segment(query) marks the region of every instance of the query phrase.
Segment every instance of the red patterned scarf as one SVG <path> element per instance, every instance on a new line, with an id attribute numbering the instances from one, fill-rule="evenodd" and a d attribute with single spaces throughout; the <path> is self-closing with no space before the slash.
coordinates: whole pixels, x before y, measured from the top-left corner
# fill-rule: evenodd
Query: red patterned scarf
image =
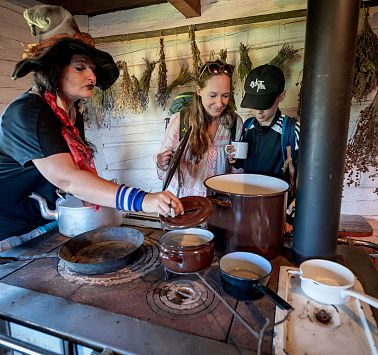
<path id="1" fill-rule="evenodd" d="M 47 102 L 57 117 L 58 117 L 62 124 L 62 135 L 66 141 L 72 155 L 75 163 L 78 168 L 92 172 L 97 174 L 97 172 L 94 163 L 93 151 L 82 139 L 77 128 L 71 120 L 68 114 L 61 108 L 57 104 L 57 97 L 50 92 L 45 91 L 44 96 Z"/>

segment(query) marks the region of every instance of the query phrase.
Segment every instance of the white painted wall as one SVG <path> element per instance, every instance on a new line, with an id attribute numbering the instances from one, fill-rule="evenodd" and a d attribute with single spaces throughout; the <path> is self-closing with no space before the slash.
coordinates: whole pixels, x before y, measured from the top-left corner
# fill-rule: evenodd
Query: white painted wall
<path id="1" fill-rule="evenodd" d="M 155 106 L 155 96 L 157 89 L 157 67 L 153 74 L 150 93 L 150 103 L 147 111 L 139 115 L 127 113 L 120 117 L 92 118 L 87 127 L 87 136 L 97 147 L 96 164 L 101 175 L 107 178 L 118 178 L 120 182 L 124 182 L 149 190 L 158 191 L 161 187 L 161 181 L 157 178 L 152 156 L 158 152 L 164 129 L 164 122 L 167 112 Z M 283 0 L 278 2 L 271 0 L 202 0 L 202 17 L 186 19 L 169 3 L 91 17 L 88 22 L 85 16 L 77 17 L 80 26 L 84 31 L 89 24 L 89 32 L 95 37 L 172 28 L 191 24 L 202 23 L 301 9 L 306 8 L 306 0 Z M 250 45 L 249 53 L 255 67 L 269 61 L 275 56 L 284 43 L 292 44 L 296 48 L 304 48 L 305 34 L 305 17 L 285 20 L 238 26 L 219 28 L 196 32 L 196 38 L 203 60 L 208 59 L 211 51 L 217 51 L 227 48 L 230 63 L 237 65 L 239 61 L 239 42 Z M 30 83 L 30 77 L 12 82 L 10 75 L 23 50 L 21 44 L 32 42 L 28 27 L 22 16 L 23 9 L 38 2 L 31 0 L 1 0 L 0 5 L 0 25 L 2 29 L 0 33 L 0 111 L 20 93 L 27 89 Z M 99 48 L 110 52 L 116 60 L 127 60 L 130 73 L 140 78 L 144 70 L 143 57 L 157 61 L 159 50 L 159 38 L 146 39 L 97 45 Z M 378 198 L 373 192 L 378 183 L 371 181 L 366 173 L 359 188 L 345 188 L 342 204 L 342 213 L 378 217 Z M 182 63 L 191 66 L 190 44 L 186 33 L 165 37 L 165 52 L 168 70 L 168 83 L 175 79 Z M 303 50 L 300 58 L 285 71 L 287 82 L 287 96 L 281 107 L 282 111 L 290 115 L 296 115 L 298 87 L 294 84 L 300 81 L 303 64 Z M 353 131 L 358 114 L 367 104 L 352 104 L 349 134 Z M 371 24 L 374 30 L 378 32 L 378 7 L 371 8 Z M 242 84 L 236 79 L 236 104 L 240 105 Z M 238 107 L 238 111 L 244 119 L 248 116 L 248 112 Z M 177 89 L 172 95 L 193 88 L 188 86 Z"/>
<path id="2" fill-rule="evenodd" d="M 159 190 L 161 183 L 157 178 L 152 157 L 158 151 L 164 130 L 164 119 L 166 112 L 156 107 L 154 101 L 157 83 L 157 70 L 155 70 L 152 83 L 149 109 L 141 115 L 126 114 L 122 117 L 107 119 L 105 124 L 111 127 L 100 128 L 100 135 L 96 127 L 92 125 L 90 131 L 96 131 L 98 141 L 103 148 L 105 158 L 99 167 L 104 177 L 111 178 L 116 177 L 121 181 L 140 186 L 148 190 Z M 227 0 L 212 1 L 206 0 L 202 2 L 202 14 L 200 18 L 186 19 L 169 4 L 162 4 L 134 10 L 102 15 L 90 18 L 89 25 L 90 33 L 95 37 L 165 29 L 192 24 L 202 23 L 306 8 L 306 1 L 275 1 Z M 265 63 L 273 58 L 284 43 L 292 44 L 296 48 L 303 48 L 305 37 L 305 17 L 257 24 L 221 28 L 196 32 L 196 39 L 203 59 L 207 59 L 211 51 L 227 48 L 230 62 L 237 65 L 239 60 L 239 42 L 250 45 L 250 56 L 255 66 Z M 99 47 L 112 53 L 117 60 L 127 60 L 130 73 L 140 78 L 144 69 L 142 58 L 147 57 L 152 60 L 158 58 L 159 42 L 158 37 L 142 40 L 138 40 L 99 45 Z M 351 214 L 359 214 L 378 217 L 378 198 L 373 192 L 378 183 L 369 179 L 366 173 L 359 188 L 346 186 L 342 203 L 342 213 Z M 181 63 L 191 64 L 190 45 L 186 34 L 165 37 L 165 52 L 168 70 L 168 83 L 177 76 Z M 296 115 L 298 88 L 295 84 L 300 81 L 303 64 L 303 50 L 300 57 L 285 73 L 287 81 L 287 95 L 281 107 L 282 111 L 290 115 Z M 366 106 L 368 102 L 364 105 L 352 104 L 349 134 L 354 130 L 359 111 Z M 374 7 L 371 11 L 371 22 L 373 29 L 378 30 L 378 9 Z M 236 103 L 240 105 L 242 84 L 236 79 Z M 238 107 L 238 111 L 245 119 L 249 112 Z M 175 93 L 182 92 L 191 87 L 179 88 Z"/>

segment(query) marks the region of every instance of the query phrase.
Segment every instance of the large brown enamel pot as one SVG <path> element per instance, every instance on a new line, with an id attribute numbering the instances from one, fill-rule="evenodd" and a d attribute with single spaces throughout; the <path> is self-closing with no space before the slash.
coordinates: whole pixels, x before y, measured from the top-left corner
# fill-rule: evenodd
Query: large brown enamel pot
<path id="1" fill-rule="evenodd" d="M 204 182 L 208 192 L 208 197 L 213 203 L 213 213 L 208 219 L 208 229 L 215 234 L 215 252 L 220 256 L 235 251 L 244 251 L 256 253 L 270 259 L 276 257 L 281 251 L 283 240 L 287 194 L 289 186 L 285 181 L 269 176 L 253 174 L 230 174 L 226 175 L 220 175 L 209 178 Z"/>
<path id="2" fill-rule="evenodd" d="M 168 231 L 160 237 L 160 256 L 165 267 L 172 272 L 181 273 L 187 273 L 196 272 L 205 269 L 211 265 L 214 255 L 214 235 L 209 231 L 199 228 L 188 228 L 188 229 Z"/>

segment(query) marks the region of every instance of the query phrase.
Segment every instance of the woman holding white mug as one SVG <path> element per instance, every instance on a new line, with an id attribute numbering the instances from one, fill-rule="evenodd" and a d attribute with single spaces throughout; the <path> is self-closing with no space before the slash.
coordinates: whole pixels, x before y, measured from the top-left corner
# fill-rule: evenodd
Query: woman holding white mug
<path id="1" fill-rule="evenodd" d="M 168 189 L 179 197 L 193 195 L 206 196 L 206 188 L 203 183 L 208 177 L 225 173 L 231 170 L 224 148 L 231 140 L 231 130 L 235 131 L 234 141 L 240 139 L 243 122 L 241 118 L 235 113 L 230 104 L 231 84 L 233 65 L 218 61 L 205 63 L 200 71 L 192 104 L 186 108 L 172 116 L 167 127 L 163 140 L 161 151 L 155 158 L 159 178 L 163 180 L 167 173 L 169 164 L 179 144 L 181 127 L 183 123 L 192 129 L 187 146 Z"/>
<path id="2" fill-rule="evenodd" d="M 225 152 L 228 156 L 232 154 L 233 159 L 246 159 L 248 154 L 248 142 L 236 141 L 232 141 L 231 144 L 225 146 Z"/>

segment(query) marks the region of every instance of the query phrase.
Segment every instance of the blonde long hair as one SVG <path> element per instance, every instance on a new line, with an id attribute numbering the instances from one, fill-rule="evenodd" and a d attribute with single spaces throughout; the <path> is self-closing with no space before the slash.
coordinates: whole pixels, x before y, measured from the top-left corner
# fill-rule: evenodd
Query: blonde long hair
<path id="1" fill-rule="evenodd" d="M 181 111 L 181 115 L 183 115 L 185 126 L 192 126 L 192 131 L 188 143 L 190 154 L 197 164 L 208 150 L 210 137 L 208 133 L 208 129 L 211 124 L 211 118 L 207 113 L 202 103 L 201 98 L 196 91 L 191 105 Z M 221 116 L 223 119 L 222 123 L 229 129 L 233 127 L 236 116 L 235 112 L 232 108 L 229 101 Z M 217 74 L 213 74 L 209 72 L 204 72 L 197 81 L 198 87 L 202 89 L 206 86 L 207 81 Z M 232 84 L 232 77 L 229 75 L 230 83 L 230 89 Z"/>

